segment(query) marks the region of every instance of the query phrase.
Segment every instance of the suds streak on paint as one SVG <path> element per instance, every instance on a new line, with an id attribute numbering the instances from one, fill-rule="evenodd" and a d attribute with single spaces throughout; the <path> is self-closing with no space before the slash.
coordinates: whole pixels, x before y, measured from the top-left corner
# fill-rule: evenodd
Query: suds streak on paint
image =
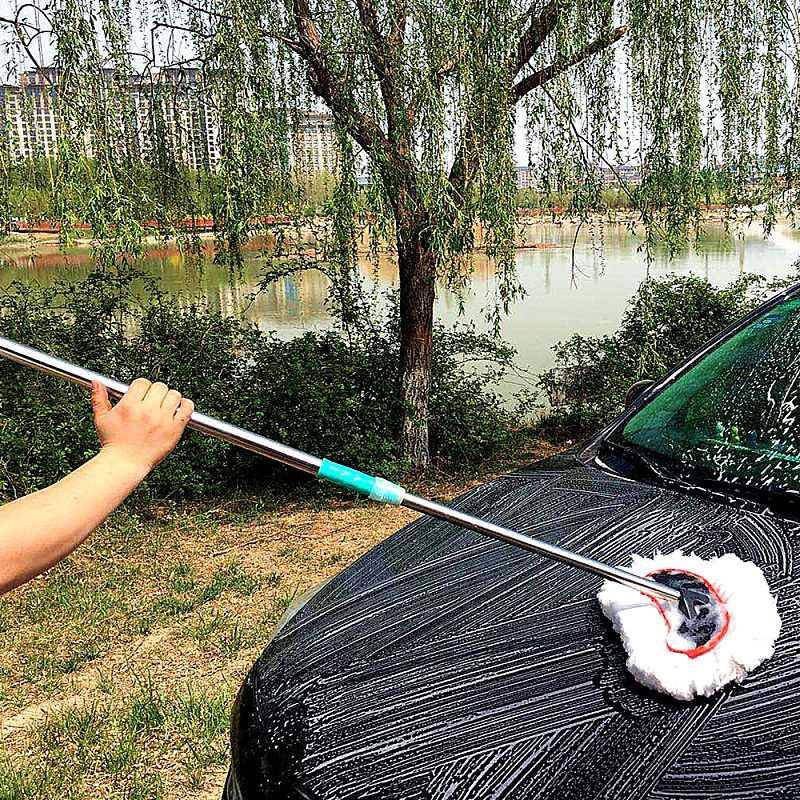
<path id="1" fill-rule="evenodd" d="M 233 741 L 244 799 L 306 797 L 330 800 L 483 800 L 490 797 L 532 800 L 723 799 L 800 797 L 800 679 L 796 674 L 800 625 L 800 586 L 794 568 L 798 535 L 780 520 L 622 480 L 564 458 L 544 468 L 510 476 L 479 488 L 457 503 L 462 508 L 611 563 L 625 564 L 631 553 L 683 548 L 705 557 L 726 550 L 762 565 L 779 600 L 784 627 L 775 657 L 740 687 L 691 704 L 673 702 L 632 684 L 625 672 L 623 650 L 595 605 L 596 578 L 436 521 L 420 520 L 393 536 L 335 579 L 291 622 L 252 669 L 247 711 Z M 282 771 L 279 785 L 269 771 Z"/>

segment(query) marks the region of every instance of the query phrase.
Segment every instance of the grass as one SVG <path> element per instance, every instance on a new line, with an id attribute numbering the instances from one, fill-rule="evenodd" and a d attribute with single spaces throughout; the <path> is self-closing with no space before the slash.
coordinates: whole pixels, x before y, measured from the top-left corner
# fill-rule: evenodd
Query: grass
<path id="1" fill-rule="evenodd" d="M 191 791 L 203 790 L 208 772 L 219 772 L 227 762 L 226 734 L 232 686 L 198 690 L 190 686 L 173 688 L 168 695 L 148 680 L 141 683 L 124 702 L 95 700 L 51 714 L 28 730 L 27 749 L 22 758 L 4 759 L 0 768 L 0 798 L 95 797 L 99 796 L 140 797 L 168 797 L 167 780 L 181 783 Z M 113 796 L 108 793 L 108 785 L 113 785 Z"/>
<path id="2" fill-rule="evenodd" d="M 178 798 L 218 798 L 228 764 L 227 733 L 230 710 L 241 680 L 270 637 L 273 628 L 297 594 L 332 575 L 411 517 L 406 511 L 390 510 L 379 526 L 371 509 L 363 504 L 335 501 L 321 509 L 300 505 L 249 513 L 233 502 L 230 509 L 197 505 L 117 513 L 72 557 L 41 578 L 0 599 L 0 800 Z"/>
<path id="3" fill-rule="evenodd" d="M 327 499 L 277 505 L 240 497 L 222 504 L 160 504 L 117 513 L 75 554 L 46 575 L 0 599 L 0 800 L 203 800 L 219 797 L 229 758 L 227 736 L 229 714 L 241 680 L 264 647 L 280 617 L 298 595 L 342 569 L 414 516 L 403 508 L 385 508 L 378 515 L 369 503 Z M 478 471 L 453 483 L 440 480 L 415 490 L 445 500 L 487 475 Z M 538 451 L 521 454 L 518 461 L 530 461 Z"/>

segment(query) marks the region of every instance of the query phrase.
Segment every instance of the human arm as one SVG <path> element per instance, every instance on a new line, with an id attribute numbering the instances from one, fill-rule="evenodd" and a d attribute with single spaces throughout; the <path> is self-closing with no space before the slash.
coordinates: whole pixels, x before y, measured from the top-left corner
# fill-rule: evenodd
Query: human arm
<path id="1" fill-rule="evenodd" d="M 99 453 L 57 483 L 0 507 L 0 593 L 4 593 L 41 573 L 71 553 L 113 510 L 119 506 L 147 475 L 176 445 L 193 411 L 193 403 L 164 384 L 137 379 L 118 403 L 112 407 L 105 386 L 94 382 L 92 389 L 93 414 L 101 446 Z"/>

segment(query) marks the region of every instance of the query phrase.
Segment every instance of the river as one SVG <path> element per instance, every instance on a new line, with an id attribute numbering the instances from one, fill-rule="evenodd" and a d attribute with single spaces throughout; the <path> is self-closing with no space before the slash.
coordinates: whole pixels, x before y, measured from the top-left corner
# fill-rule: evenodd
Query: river
<path id="1" fill-rule="evenodd" d="M 517 252 L 517 270 L 527 295 L 514 305 L 502 325 L 502 336 L 517 348 L 519 365 L 537 373 L 552 365 L 552 344 L 577 332 L 589 335 L 610 333 L 618 326 L 625 304 L 649 271 L 638 241 L 625 226 L 605 223 L 582 227 L 578 232 L 572 223 L 555 224 L 537 221 L 525 226 L 522 239 L 527 246 Z M 167 291 L 193 298 L 204 298 L 214 308 L 226 313 L 242 313 L 261 327 L 287 337 L 306 331 L 322 329 L 332 324 L 325 306 L 327 279 L 316 271 L 283 280 L 257 293 L 262 267 L 256 256 L 249 259 L 242 271 L 234 276 L 208 259 L 200 270 L 174 250 L 153 250 L 140 263 Z M 800 231 L 780 224 L 769 239 L 764 240 L 758 225 L 731 234 L 719 223 L 707 223 L 705 237 L 692 249 L 671 259 L 663 252 L 656 252 L 649 268 L 652 277 L 671 273 L 700 275 L 719 286 L 748 271 L 776 278 L 790 273 L 792 264 L 800 258 Z M 0 251 L 0 286 L 15 280 L 48 284 L 57 279 L 78 280 L 91 270 L 91 259 L 87 250 L 59 251 L 40 246 L 34 251 L 24 246 Z M 496 291 L 496 278 L 484 255 L 475 254 L 475 268 L 461 314 L 456 296 L 441 290 L 436 308 L 436 316 L 447 324 L 462 318 L 485 327 L 484 310 Z M 365 261 L 362 269 L 381 289 L 393 286 L 398 278 L 395 265 L 386 258 L 375 269 Z"/>

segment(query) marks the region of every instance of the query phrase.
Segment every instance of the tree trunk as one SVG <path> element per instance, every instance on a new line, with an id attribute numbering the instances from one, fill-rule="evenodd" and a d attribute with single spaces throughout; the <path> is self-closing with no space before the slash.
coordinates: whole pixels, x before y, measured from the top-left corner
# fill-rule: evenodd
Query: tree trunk
<path id="1" fill-rule="evenodd" d="M 431 359 L 435 289 L 436 259 L 426 242 L 423 225 L 397 225 L 397 236 L 400 284 L 400 366 L 401 396 L 404 406 L 401 435 L 402 456 L 415 470 L 424 470 L 430 462 L 428 412 L 431 377 Z"/>

